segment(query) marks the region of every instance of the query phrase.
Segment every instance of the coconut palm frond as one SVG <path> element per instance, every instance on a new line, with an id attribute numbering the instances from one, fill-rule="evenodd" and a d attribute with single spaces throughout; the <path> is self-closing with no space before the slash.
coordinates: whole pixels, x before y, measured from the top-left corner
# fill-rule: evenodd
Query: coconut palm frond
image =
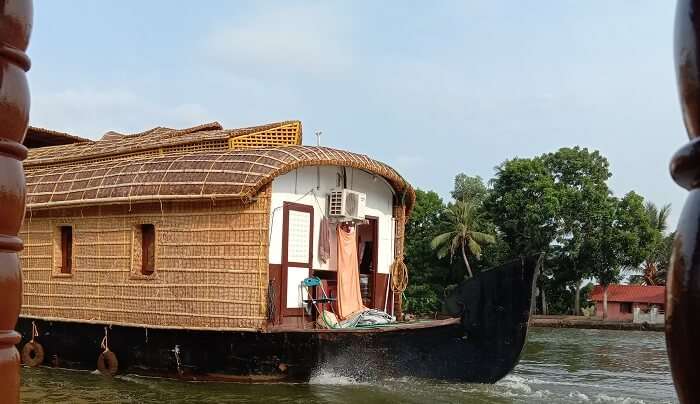
<path id="1" fill-rule="evenodd" d="M 667 228 L 667 222 L 670 215 L 671 209 L 671 204 L 666 204 L 658 210 L 656 227 L 659 232 L 665 232 Z"/>
<path id="2" fill-rule="evenodd" d="M 468 244 L 469 250 L 477 259 L 480 259 L 481 253 L 481 247 L 473 238 L 469 238 L 468 240 Z"/>
<path id="3" fill-rule="evenodd" d="M 453 236 L 453 232 L 446 232 L 448 233 L 444 233 L 437 236 L 432 239 L 430 245 L 433 250 L 437 250 L 442 246 L 446 244 L 447 244 L 448 240 Z"/>
<path id="4" fill-rule="evenodd" d="M 489 234 L 477 231 L 480 219 L 477 206 L 469 202 L 461 201 L 457 201 L 453 204 L 450 204 L 445 210 L 442 216 L 450 231 L 439 235 L 431 240 L 431 248 L 436 251 L 438 258 L 443 258 L 449 254 L 451 263 L 456 254 L 461 254 L 469 276 L 473 275 L 469 264 L 467 251 L 478 259 L 481 257 L 482 245 L 495 243 L 495 237 Z"/>
<path id="5" fill-rule="evenodd" d="M 641 275 L 633 275 L 628 278 L 628 280 L 629 284 L 638 285 L 645 285 L 645 278 Z"/>
<path id="6" fill-rule="evenodd" d="M 491 244 L 495 243 L 496 240 L 494 236 L 490 234 L 479 232 L 474 231 L 472 232 L 471 233 L 471 238 L 473 239 L 480 244 Z"/>
<path id="7" fill-rule="evenodd" d="M 645 211 L 650 221 L 651 226 L 660 233 L 664 233 L 666 231 L 668 218 L 670 216 L 671 208 L 670 204 L 663 205 L 660 209 L 652 202 L 647 202 L 645 205 Z"/>
<path id="8" fill-rule="evenodd" d="M 461 247 L 462 239 L 461 235 L 458 232 L 454 235 L 456 236 L 451 239 L 450 248 L 450 252 L 453 257 L 457 252 L 460 247 Z"/>
<path id="9" fill-rule="evenodd" d="M 437 257 L 440 259 L 447 257 L 450 252 L 447 244 L 443 244 L 443 245 L 437 248 Z"/>

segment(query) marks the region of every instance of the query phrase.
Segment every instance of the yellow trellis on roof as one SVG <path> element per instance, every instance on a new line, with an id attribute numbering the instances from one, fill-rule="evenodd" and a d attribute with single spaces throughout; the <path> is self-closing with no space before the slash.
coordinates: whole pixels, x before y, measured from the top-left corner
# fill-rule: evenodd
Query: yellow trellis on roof
<path id="1" fill-rule="evenodd" d="M 229 137 L 229 149 L 239 149 L 263 147 L 269 147 L 291 145 L 301 145 L 302 141 L 302 136 L 301 121 L 294 121 L 289 123 L 260 131 L 236 136 Z"/>

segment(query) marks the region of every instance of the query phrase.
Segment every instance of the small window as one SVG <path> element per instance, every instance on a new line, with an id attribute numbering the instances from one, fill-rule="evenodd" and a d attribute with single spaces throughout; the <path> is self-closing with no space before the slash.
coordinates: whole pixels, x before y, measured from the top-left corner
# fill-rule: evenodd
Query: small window
<path id="1" fill-rule="evenodd" d="M 632 303 L 630 302 L 622 302 L 624 303 L 620 303 L 620 312 L 623 313 L 632 313 Z"/>
<path id="2" fill-rule="evenodd" d="M 152 275 L 155 271 L 155 226 L 152 224 L 143 224 L 140 226 L 141 234 L 141 244 L 142 252 L 141 275 Z"/>
<path id="3" fill-rule="evenodd" d="M 72 274 L 72 247 L 73 241 L 72 226 L 60 226 L 61 257 L 61 261 L 60 272 L 64 274 Z"/>

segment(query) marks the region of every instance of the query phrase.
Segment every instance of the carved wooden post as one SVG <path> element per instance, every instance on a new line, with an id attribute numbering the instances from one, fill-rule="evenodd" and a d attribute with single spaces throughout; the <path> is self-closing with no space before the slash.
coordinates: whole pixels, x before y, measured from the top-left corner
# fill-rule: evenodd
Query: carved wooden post
<path id="1" fill-rule="evenodd" d="M 18 253 L 22 248 L 22 241 L 17 237 L 24 216 L 25 202 L 25 186 L 23 170 L 21 161 L 26 157 L 27 149 L 21 145 L 28 125 L 30 100 L 28 86 L 25 73 L 30 67 L 30 61 L 25 52 L 27 48 L 32 24 L 32 0 L 0 0 L 0 402 L 19 402 L 19 354 L 14 346 L 20 341 L 20 335 L 14 331 L 21 304 L 21 271 Z"/>
<path id="2" fill-rule="evenodd" d="M 689 195 L 681 215 L 673 248 L 673 258 L 667 281 L 666 331 L 668 352 L 674 381 L 681 403 L 700 403 L 700 218 L 700 65 L 699 56 L 700 0 L 679 0 L 677 4 L 675 27 L 675 58 L 678 88 L 683 114 L 684 121 L 690 141 L 675 154 L 671 163 L 671 174 L 677 183 L 690 191 Z"/>

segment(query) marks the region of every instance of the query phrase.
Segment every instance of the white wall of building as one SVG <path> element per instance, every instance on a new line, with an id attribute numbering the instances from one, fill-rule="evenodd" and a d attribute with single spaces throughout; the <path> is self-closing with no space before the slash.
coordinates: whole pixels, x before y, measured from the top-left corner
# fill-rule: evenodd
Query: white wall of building
<path id="1" fill-rule="evenodd" d="M 273 179 L 272 185 L 270 235 L 269 260 L 270 264 L 281 264 L 282 248 L 283 202 L 293 202 L 314 207 L 313 252 L 313 269 L 335 270 L 335 252 L 332 250 L 332 259 L 327 263 L 320 262 L 318 255 L 318 239 L 321 220 L 327 208 L 326 198 L 331 189 L 342 188 L 341 167 L 331 166 L 315 167 L 303 167 Z M 367 194 L 365 215 L 378 217 L 378 273 L 389 273 L 390 267 L 393 261 L 394 221 L 392 217 L 392 189 L 382 178 L 358 169 L 347 168 L 347 188 Z M 331 229 L 331 250 L 336 249 L 334 225 Z M 318 174 L 320 170 L 320 186 L 317 190 Z"/>

